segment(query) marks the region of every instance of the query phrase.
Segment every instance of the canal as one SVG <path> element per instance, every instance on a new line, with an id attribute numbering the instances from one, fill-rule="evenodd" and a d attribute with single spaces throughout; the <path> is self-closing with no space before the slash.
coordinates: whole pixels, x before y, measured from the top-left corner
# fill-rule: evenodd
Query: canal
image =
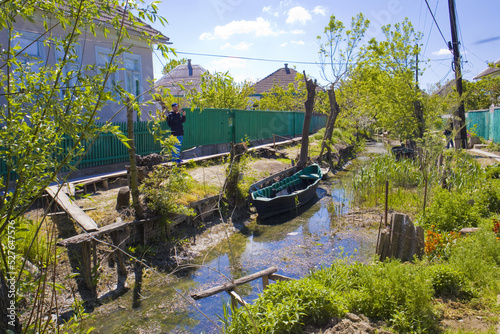
<path id="1" fill-rule="evenodd" d="M 353 261 L 365 262 L 371 260 L 374 255 L 378 224 L 364 224 L 354 220 L 352 204 L 351 175 L 356 166 L 367 160 L 366 156 L 359 158 L 344 171 L 337 174 L 326 181 L 322 181 L 317 191 L 317 197 L 298 212 L 280 216 L 258 224 L 245 233 L 237 233 L 231 236 L 229 240 L 223 240 L 207 254 L 199 259 L 189 268 L 176 275 L 146 271 L 142 288 L 140 305 L 133 305 L 133 290 L 128 292 L 117 300 L 97 310 L 86 324 L 94 327 L 96 333 L 214 333 L 218 332 L 217 326 L 223 326 L 218 317 L 223 317 L 223 305 L 231 302 L 228 294 L 222 293 L 200 300 L 194 301 L 188 297 L 193 291 L 200 291 L 227 282 L 226 277 L 238 278 L 274 266 L 278 268 L 278 274 L 294 278 L 301 278 L 313 270 L 329 265 L 338 257 L 349 257 Z M 262 282 L 260 279 L 238 287 L 238 292 L 246 302 L 251 303 L 262 290 Z"/>

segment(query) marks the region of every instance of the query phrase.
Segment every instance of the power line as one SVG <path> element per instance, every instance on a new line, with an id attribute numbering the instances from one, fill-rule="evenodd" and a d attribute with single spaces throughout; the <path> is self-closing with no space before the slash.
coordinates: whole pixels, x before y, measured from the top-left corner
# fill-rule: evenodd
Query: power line
<path id="1" fill-rule="evenodd" d="M 449 48 L 448 43 L 441 30 L 438 23 L 437 22 L 433 12 L 432 11 L 429 5 L 428 0 L 425 0 L 427 7 L 430 12 L 435 23 L 443 39 L 447 47 L 448 48 Z"/>
<path id="2" fill-rule="evenodd" d="M 271 59 L 259 58 L 246 57 L 236 56 L 223 55 L 211 54 L 196 53 L 186 52 L 176 51 L 177 54 L 182 54 L 200 56 L 216 57 L 221 58 L 230 58 L 248 60 L 256 61 L 275 62 L 286 63 L 297 64 L 318 65 L 320 63 L 316 62 L 296 61 Z M 336 64 L 337 65 L 341 63 L 330 63 L 332 64 Z"/>

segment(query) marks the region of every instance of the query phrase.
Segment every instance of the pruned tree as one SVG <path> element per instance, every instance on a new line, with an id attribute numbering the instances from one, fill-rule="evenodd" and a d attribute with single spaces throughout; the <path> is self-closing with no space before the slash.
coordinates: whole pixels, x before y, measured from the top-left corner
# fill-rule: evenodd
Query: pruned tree
<path id="1" fill-rule="evenodd" d="M 307 78 L 305 71 L 304 72 L 304 80 L 306 84 L 307 94 L 307 98 L 305 102 L 305 113 L 303 127 L 302 135 L 301 148 L 299 159 L 297 163 L 297 168 L 300 169 L 304 168 L 307 163 L 308 157 L 309 135 L 309 131 L 314 105 L 315 96 L 316 94 L 317 82 Z"/>
<path id="2" fill-rule="evenodd" d="M 329 142 L 331 139 L 336 120 L 341 111 L 336 96 L 336 89 L 338 89 L 344 80 L 348 79 L 353 64 L 357 62 L 360 56 L 358 47 L 369 25 L 369 21 L 361 13 L 352 19 L 351 24 L 351 28 L 347 30 L 342 22 L 337 20 L 334 15 L 331 16 L 329 23 L 324 30 L 324 39 L 320 36 L 317 37 L 320 45 L 320 49 L 319 53 L 322 78 L 329 82 L 328 93 L 330 108 L 329 115 L 321 148 L 320 154 L 318 159 L 322 161 L 325 148 L 330 152 Z"/>

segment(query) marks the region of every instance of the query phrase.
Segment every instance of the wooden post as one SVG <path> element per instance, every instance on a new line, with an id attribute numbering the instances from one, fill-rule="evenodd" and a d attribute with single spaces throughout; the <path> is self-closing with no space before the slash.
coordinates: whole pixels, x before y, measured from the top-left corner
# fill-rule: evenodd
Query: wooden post
<path id="1" fill-rule="evenodd" d="M 135 215 L 137 219 L 141 219 L 143 216 L 143 212 L 142 207 L 139 200 L 138 175 L 135 156 L 136 154 L 135 148 L 134 133 L 134 129 L 133 114 L 134 110 L 129 98 L 128 97 L 126 101 L 127 105 L 127 132 L 129 147 L 128 153 L 129 151 L 130 173 L 130 184 L 133 206 L 135 211 Z"/>
<path id="2" fill-rule="evenodd" d="M 96 294 L 95 288 L 93 282 L 92 274 L 91 253 L 91 241 L 86 241 L 81 244 L 82 250 L 82 263 L 84 279 L 86 285 L 89 290 L 90 290 L 93 297 L 96 297 L 95 292 Z"/>
<path id="3" fill-rule="evenodd" d="M 263 276 L 262 279 L 263 289 L 266 289 L 269 284 L 269 277 L 267 276 Z"/>
<path id="4" fill-rule="evenodd" d="M 125 239 L 125 235 L 124 231 L 118 231 L 113 231 L 111 234 L 113 245 L 119 249 L 115 249 L 114 252 L 116 258 L 117 268 L 117 289 L 121 289 L 125 287 L 125 283 L 127 278 L 127 272 L 124 258 L 122 250 L 125 248 L 125 243 L 123 242 Z"/>
<path id="5" fill-rule="evenodd" d="M 385 182 L 385 213 L 384 217 L 385 227 L 387 227 L 387 223 L 388 209 L 388 191 L 389 183 L 387 179 Z"/>

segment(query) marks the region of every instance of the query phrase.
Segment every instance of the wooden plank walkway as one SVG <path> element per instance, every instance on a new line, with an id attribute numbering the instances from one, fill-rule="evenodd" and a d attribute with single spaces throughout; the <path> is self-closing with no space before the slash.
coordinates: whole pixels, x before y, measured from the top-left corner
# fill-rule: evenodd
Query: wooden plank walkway
<path id="1" fill-rule="evenodd" d="M 54 185 L 46 188 L 46 192 L 52 197 L 61 208 L 63 210 L 68 213 L 70 217 L 74 219 L 86 232 L 95 231 L 99 229 L 95 221 L 86 214 L 81 208 L 71 201 L 69 197 L 63 191 L 59 191 L 59 185 Z"/>
<path id="2" fill-rule="evenodd" d="M 500 162 L 500 156 L 496 155 L 492 153 L 477 149 L 470 149 L 467 151 L 471 152 L 484 156 L 488 157 L 489 158 L 494 159 Z"/>

